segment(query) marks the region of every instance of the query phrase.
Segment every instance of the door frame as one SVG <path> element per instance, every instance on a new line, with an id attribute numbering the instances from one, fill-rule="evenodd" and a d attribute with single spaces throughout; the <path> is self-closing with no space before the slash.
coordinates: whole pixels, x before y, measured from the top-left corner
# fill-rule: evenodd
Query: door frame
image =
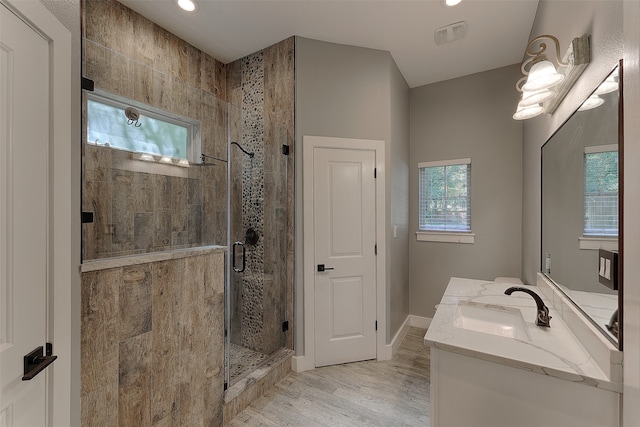
<path id="1" fill-rule="evenodd" d="M 72 38 L 69 30 L 39 1 L 17 0 L 0 0 L 5 5 L 49 42 L 50 56 L 50 150 L 49 199 L 48 203 L 49 215 L 49 260 L 48 319 L 47 342 L 52 342 L 58 359 L 46 372 L 47 384 L 48 426 L 74 426 L 79 422 L 79 389 L 74 391 L 73 383 L 79 384 L 79 354 L 74 354 L 73 347 L 79 347 L 79 343 L 72 343 L 72 336 L 79 336 L 79 322 L 72 319 L 77 310 L 72 309 L 72 283 L 77 283 L 77 277 L 73 273 L 72 247 L 73 225 L 77 221 L 79 213 L 72 213 L 72 170 L 73 166 L 71 97 L 72 89 Z M 72 400 L 72 389 L 76 398 L 77 402 Z"/>
<path id="2" fill-rule="evenodd" d="M 315 369 L 315 297 L 314 293 L 315 279 L 314 253 L 315 249 L 314 222 L 314 148 L 369 150 L 375 150 L 376 184 L 376 236 L 377 246 L 376 269 L 376 317 L 378 324 L 376 335 L 376 358 L 380 359 L 385 355 L 386 335 L 386 241 L 385 224 L 386 220 L 385 141 L 380 140 L 358 139 L 303 135 L 303 257 L 304 291 L 303 295 L 304 305 L 304 360 L 297 360 L 296 371 L 301 371 Z"/>

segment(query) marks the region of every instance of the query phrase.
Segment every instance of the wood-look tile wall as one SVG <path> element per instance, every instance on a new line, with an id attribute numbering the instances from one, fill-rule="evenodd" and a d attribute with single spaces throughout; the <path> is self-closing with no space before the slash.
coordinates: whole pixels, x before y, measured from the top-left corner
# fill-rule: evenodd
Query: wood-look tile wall
<path id="1" fill-rule="evenodd" d="M 83 224 L 83 259 L 92 259 L 212 244 L 226 244 L 226 167 L 222 163 L 217 166 L 182 168 L 174 166 L 177 172 L 172 175 L 139 170 L 145 167 L 142 161 L 136 172 L 128 166 L 133 161 L 130 153 L 83 143 L 83 210 L 94 212 L 94 223 Z M 201 153 L 224 159 L 227 154 L 227 121 L 226 68 L 223 64 L 114 0 L 84 0 L 83 75 L 95 82 L 95 88 L 201 122 Z"/>
<path id="2" fill-rule="evenodd" d="M 222 425 L 224 370 L 224 250 L 218 250 L 210 253 L 165 261 L 87 272 L 82 274 L 81 372 L 82 426 L 142 427 L 147 426 L 209 426 Z"/>

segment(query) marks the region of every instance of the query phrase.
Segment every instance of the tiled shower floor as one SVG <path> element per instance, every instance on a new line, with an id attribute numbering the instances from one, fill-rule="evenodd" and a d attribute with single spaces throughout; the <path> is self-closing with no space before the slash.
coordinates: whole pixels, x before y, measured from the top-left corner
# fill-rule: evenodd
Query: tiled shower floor
<path id="1" fill-rule="evenodd" d="M 231 343 L 230 348 L 230 383 L 232 384 L 245 375 L 253 370 L 269 357 L 268 355 L 248 349 L 236 344 Z"/>

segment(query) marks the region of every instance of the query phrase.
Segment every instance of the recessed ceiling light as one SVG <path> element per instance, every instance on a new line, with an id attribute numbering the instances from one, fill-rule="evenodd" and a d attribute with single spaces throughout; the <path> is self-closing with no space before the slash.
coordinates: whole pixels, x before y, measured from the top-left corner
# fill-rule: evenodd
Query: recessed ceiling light
<path id="1" fill-rule="evenodd" d="M 443 0 L 444 5 L 448 7 L 452 7 L 457 5 L 461 3 L 463 1 L 461 0 Z"/>
<path id="2" fill-rule="evenodd" d="M 194 12 L 197 8 L 197 3 L 193 0 L 177 0 L 177 3 L 180 8 L 186 11 L 190 12 Z"/>

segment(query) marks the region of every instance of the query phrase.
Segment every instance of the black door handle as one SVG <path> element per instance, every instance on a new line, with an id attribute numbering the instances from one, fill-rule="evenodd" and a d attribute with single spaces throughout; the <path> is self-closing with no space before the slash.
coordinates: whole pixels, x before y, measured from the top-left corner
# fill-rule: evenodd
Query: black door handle
<path id="1" fill-rule="evenodd" d="M 323 272 L 327 270 L 334 270 L 334 268 L 329 267 L 325 267 L 325 265 L 323 264 L 318 264 L 317 267 L 317 271 L 319 272 Z"/>
<path id="2" fill-rule="evenodd" d="M 54 362 L 57 358 L 57 356 L 52 355 L 53 351 L 51 343 L 47 343 L 47 350 L 45 356 L 43 347 L 41 346 L 24 356 L 24 374 L 22 378 L 23 381 L 27 381 L 32 379 Z"/>

